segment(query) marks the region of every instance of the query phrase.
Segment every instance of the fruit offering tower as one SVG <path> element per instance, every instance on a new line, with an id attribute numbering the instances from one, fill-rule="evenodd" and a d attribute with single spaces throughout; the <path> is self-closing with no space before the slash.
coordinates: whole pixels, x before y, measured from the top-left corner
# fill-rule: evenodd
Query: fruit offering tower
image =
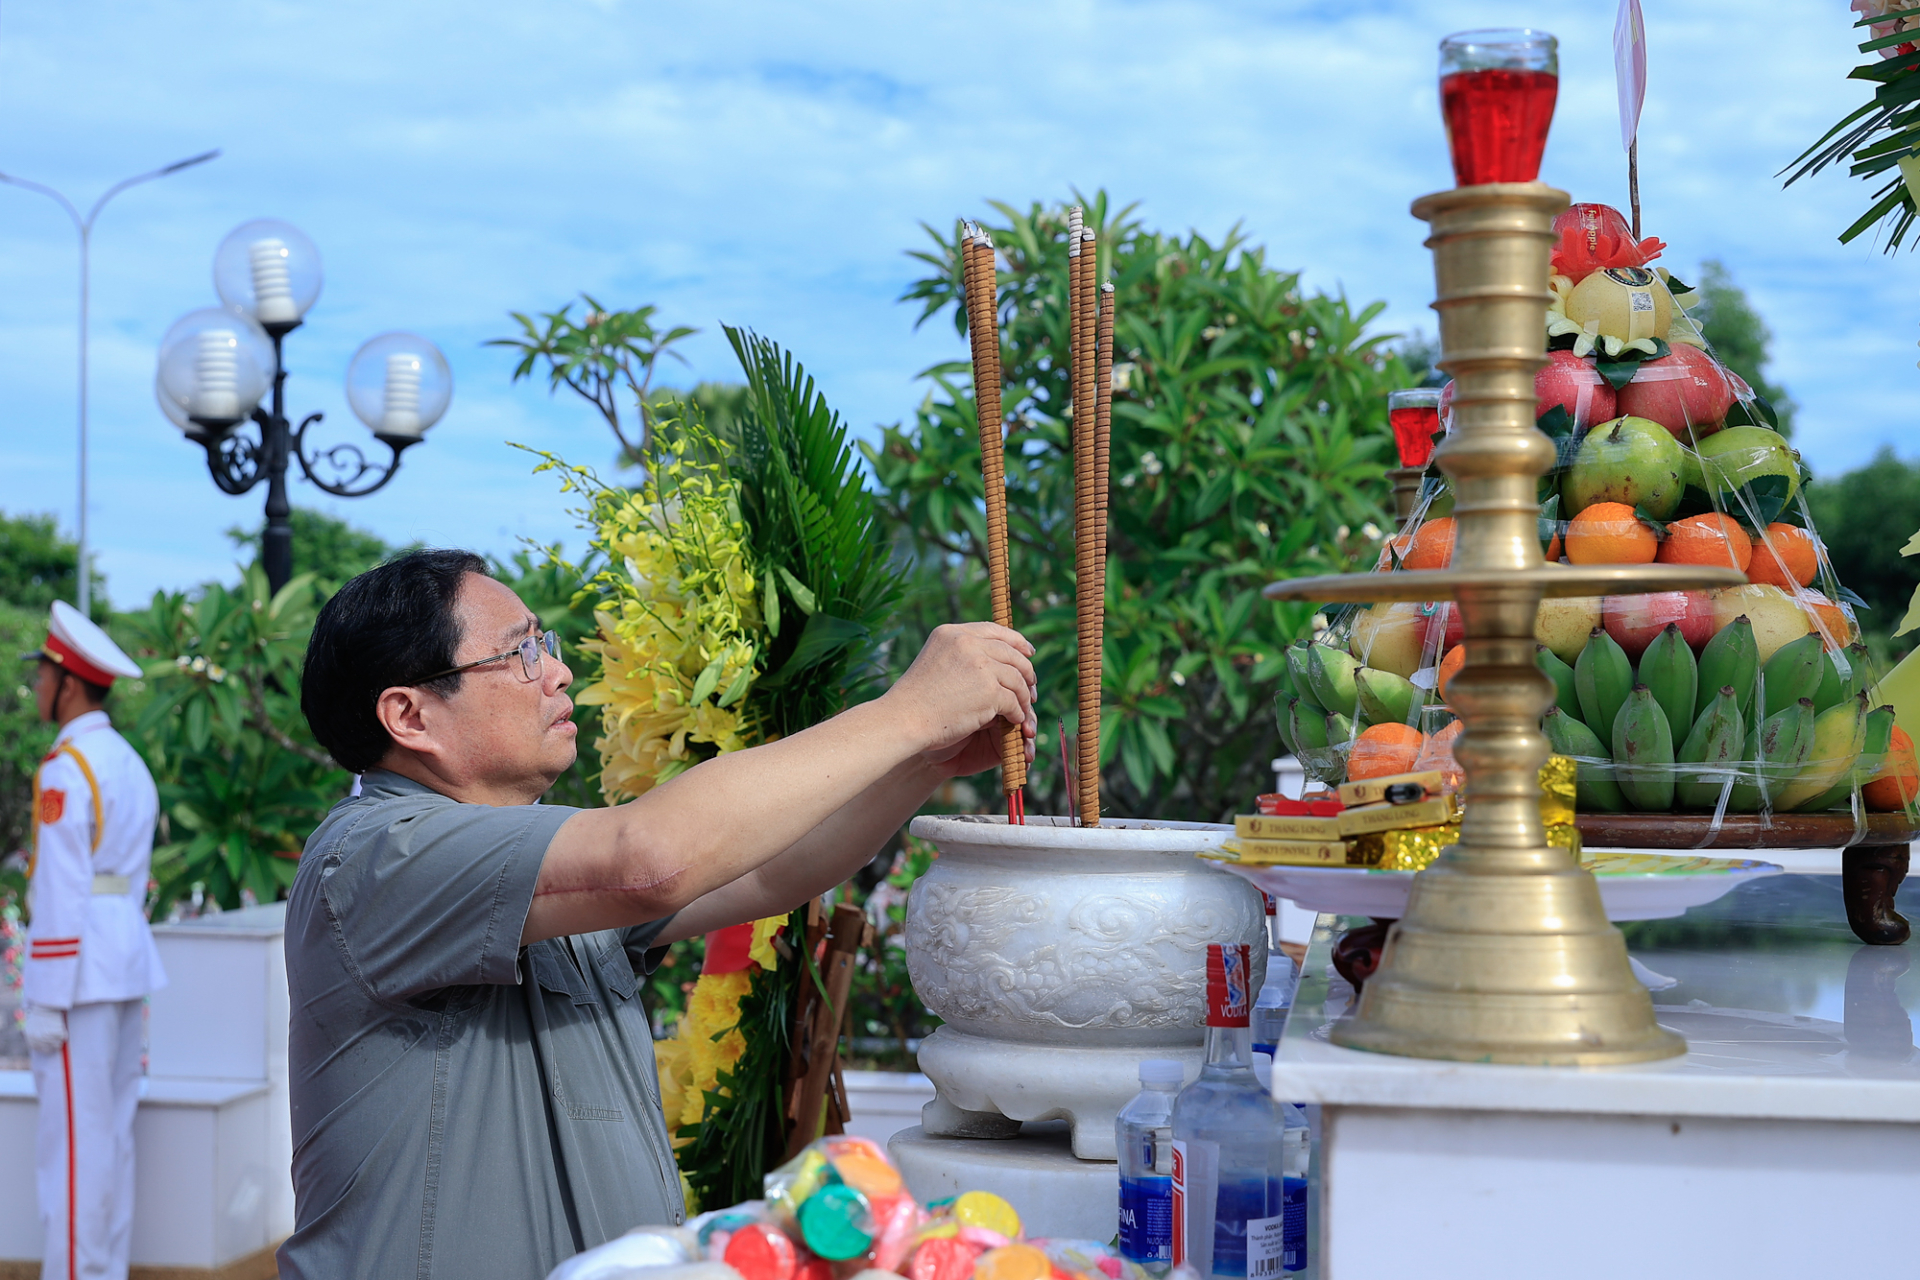
<path id="1" fill-rule="evenodd" d="M 1713 355 L 1692 312 L 1699 295 L 1653 262 L 1665 247 L 1658 239 L 1633 240 L 1622 215 L 1606 205 L 1576 204 L 1552 219 L 1546 318 L 1547 362 L 1532 379 L 1535 426 L 1554 446 L 1553 464 L 1538 482 L 1537 537 L 1546 571 L 1597 566 L 1715 567 L 1745 575 L 1741 586 L 1567 595 L 1542 600 L 1534 625 L 1535 659 L 1555 690 L 1541 725 L 1555 752 L 1576 760 L 1581 811 L 1725 814 L 1899 809 L 1912 804 L 1913 744 L 1894 726 L 1892 708 L 1871 706 L 1873 678 L 1851 607 L 1858 599 L 1836 579 L 1802 495 L 1809 471 L 1777 430 L 1773 408 Z M 1348 613 L 1318 643 L 1299 642 L 1289 656 L 1290 691 L 1279 710 L 1282 734 L 1314 775 L 1329 784 L 1424 767 L 1458 772 L 1452 683 L 1468 657 L 1460 606 L 1439 600 L 1374 604 Z M 1431 466 L 1411 519 L 1382 550 L 1378 570 L 1386 575 L 1450 569 L 1461 530 L 1457 482 Z M 1461 383 L 1449 382 L 1440 394 L 1440 419 L 1448 441 L 1458 438 Z"/>

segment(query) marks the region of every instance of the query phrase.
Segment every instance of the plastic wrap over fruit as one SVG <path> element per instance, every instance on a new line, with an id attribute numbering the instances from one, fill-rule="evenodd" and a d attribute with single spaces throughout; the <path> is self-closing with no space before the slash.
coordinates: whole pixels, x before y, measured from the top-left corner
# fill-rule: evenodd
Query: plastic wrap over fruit
<path id="1" fill-rule="evenodd" d="M 766 1205 L 770 1220 L 811 1255 L 837 1263 L 860 1259 L 881 1270 L 894 1270 L 904 1258 L 923 1217 L 895 1166 L 876 1142 L 852 1135 L 833 1135 L 816 1140 L 797 1156 L 765 1177 Z M 748 1276 L 746 1280 L 789 1280 L 784 1276 Z"/>
<path id="2" fill-rule="evenodd" d="M 742 1280 L 733 1269 L 722 1264 L 702 1260 L 697 1233 L 686 1227 L 640 1227 L 622 1236 L 574 1256 L 549 1273 L 548 1280 Z"/>

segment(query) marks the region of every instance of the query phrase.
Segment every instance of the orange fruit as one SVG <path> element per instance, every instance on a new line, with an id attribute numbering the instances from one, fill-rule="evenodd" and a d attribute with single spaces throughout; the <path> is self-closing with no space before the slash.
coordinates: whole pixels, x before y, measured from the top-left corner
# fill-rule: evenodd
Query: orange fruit
<path id="1" fill-rule="evenodd" d="M 1656 559 L 1658 563 L 1725 566 L 1745 572 L 1755 555 L 1752 540 L 1738 523 L 1724 514 L 1710 513 L 1675 521 L 1668 525 L 1666 539 L 1660 545 Z"/>
<path id="2" fill-rule="evenodd" d="M 1413 570 L 1429 570 L 1449 567 L 1453 555 L 1456 527 L 1453 517 L 1443 517 L 1425 522 L 1413 536 L 1411 544 L 1403 554 L 1403 567 Z"/>
<path id="3" fill-rule="evenodd" d="M 1920 795 L 1920 762 L 1916 761 L 1914 744 L 1906 731 L 1894 726 L 1889 749 L 1871 780 L 1862 787 L 1862 795 L 1866 808 L 1877 811 L 1890 811 L 1904 808 Z"/>
<path id="4" fill-rule="evenodd" d="M 1832 648 L 1835 642 L 1844 647 L 1857 638 L 1852 622 L 1843 608 L 1819 591 L 1802 587 L 1794 593 L 1798 602 L 1814 621 L 1815 629 L 1825 629 L 1827 647 Z M 1760 557 L 1756 554 L 1756 563 Z"/>
<path id="5" fill-rule="evenodd" d="M 1394 561 L 1397 556 L 1403 567 L 1412 542 L 1412 535 L 1401 534 L 1389 539 L 1382 546 L 1376 566 L 1376 572 L 1390 572 L 1394 570 Z"/>
<path id="6" fill-rule="evenodd" d="M 1652 530 L 1635 515 L 1633 507 L 1618 502 L 1599 502 L 1586 507 L 1569 521 L 1564 539 L 1567 559 L 1573 564 L 1645 564 L 1654 562 L 1660 545 Z"/>
<path id="7" fill-rule="evenodd" d="M 1445 656 L 1439 665 L 1436 680 L 1438 690 L 1443 700 L 1447 697 L 1448 686 L 1451 678 L 1463 668 L 1465 656 L 1464 644 L 1456 644 Z"/>
<path id="8" fill-rule="evenodd" d="M 1754 540 L 1751 563 L 1746 570 L 1750 582 L 1777 586 L 1790 590 L 1795 586 L 1805 586 L 1813 580 L 1818 568 L 1818 556 L 1812 536 L 1805 530 L 1788 524 L 1776 522 L 1768 526 L 1764 533 Z"/>
<path id="9" fill-rule="evenodd" d="M 1420 730 L 1404 724 L 1378 724 L 1365 729 L 1354 742 L 1347 763 L 1347 779 L 1351 781 L 1411 772 L 1425 742 L 1425 736 Z"/>

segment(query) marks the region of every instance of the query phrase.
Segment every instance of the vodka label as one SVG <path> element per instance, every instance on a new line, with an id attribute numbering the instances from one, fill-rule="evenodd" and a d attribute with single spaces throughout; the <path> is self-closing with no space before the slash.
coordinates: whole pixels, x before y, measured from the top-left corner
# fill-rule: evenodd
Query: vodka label
<path id="1" fill-rule="evenodd" d="M 1246 1222 L 1246 1275 L 1249 1280 L 1278 1280 L 1290 1268 L 1286 1243 L 1286 1214 L 1264 1218 L 1250 1219 Z"/>
<path id="2" fill-rule="evenodd" d="M 1247 944 L 1207 944 L 1207 1010 L 1206 1025 L 1212 1027 L 1248 1027 L 1252 1001 L 1250 948 Z"/>

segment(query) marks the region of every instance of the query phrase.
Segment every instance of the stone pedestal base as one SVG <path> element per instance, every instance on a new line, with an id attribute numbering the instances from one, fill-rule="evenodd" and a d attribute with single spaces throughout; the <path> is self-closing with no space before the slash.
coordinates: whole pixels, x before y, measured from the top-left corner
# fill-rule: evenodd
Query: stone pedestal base
<path id="1" fill-rule="evenodd" d="M 915 1198 L 925 1203 L 971 1190 L 986 1190 L 1004 1198 L 1021 1214 L 1027 1236 L 1111 1241 L 1117 1230 L 1118 1182 L 1117 1163 L 1076 1159 L 1065 1124 L 1027 1124 L 1019 1136 L 999 1140 L 929 1137 L 919 1126 L 896 1133 L 887 1146 Z"/>

